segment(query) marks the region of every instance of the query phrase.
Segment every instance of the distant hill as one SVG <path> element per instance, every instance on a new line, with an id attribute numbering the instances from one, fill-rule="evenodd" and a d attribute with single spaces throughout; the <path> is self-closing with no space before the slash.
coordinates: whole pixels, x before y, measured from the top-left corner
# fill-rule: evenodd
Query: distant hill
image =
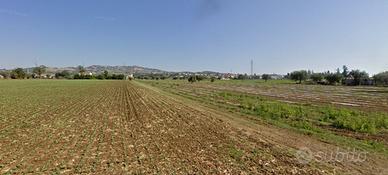
<path id="1" fill-rule="evenodd" d="M 85 67 L 85 68 L 87 72 L 91 72 L 95 74 L 99 74 L 104 72 L 106 69 L 109 73 L 114 74 L 187 74 L 200 74 L 213 75 L 217 75 L 224 74 L 219 72 L 209 71 L 193 72 L 187 71 L 175 72 L 162 70 L 158 69 L 150 68 L 139 66 L 121 66 L 99 65 L 92 65 Z M 72 73 L 76 73 L 79 71 L 77 66 L 73 66 L 75 67 L 46 67 L 46 72 L 49 73 L 56 73 L 64 71 L 68 71 Z M 31 68 L 25 68 L 25 69 L 28 73 L 32 73 L 33 69 L 33 67 L 29 67 Z M 9 70 L 3 69 L 3 71 L 11 71 Z"/>
<path id="2" fill-rule="evenodd" d="M 104 72 L 106 69 L 109 73 L 116 74 L 149 74 L 153 73 L 154 74 L 163 73 L 167 73 L 167 71 L 165 71 L 157 69 L 149 68 L 138 66 L 113 66 L 95 65 L 91 65 L 93 66 L 89 66 L 85 67 L 85 68 L 87 72 L 91 72 L 97 74 Z M 55 73 L 65 71 L 74 72 L 78 72 L 78 68 L 76 67 L 47 67 L 46 69 L 47 73 Z M 26 68 L 27 72 L 32 72 L 33 68 Z"/>
<path id="3" fill-rule="evenodd" d="M 135 74 L 133 73 L 140 74 L 161 73 L 166 73 L 166 71 L 161 70 L 152 68 L 148 68 L 139 66 L 105 66 L 97 65 L 94 65 L 86 67 L 87 71 L 98 73 L 101 73 L 106 70 L 109 72 L 114 73 Z"/>

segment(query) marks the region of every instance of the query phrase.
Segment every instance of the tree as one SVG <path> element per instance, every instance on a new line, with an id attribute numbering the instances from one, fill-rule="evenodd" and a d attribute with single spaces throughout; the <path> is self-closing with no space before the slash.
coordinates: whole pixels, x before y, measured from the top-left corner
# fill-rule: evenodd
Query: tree
<path id="1" fill-rule="evenodd" d="M 369 79 L 369 74 L 364 71 L 357 70 L 353 70 L 348 74 L 351 75 L 354 79 L 354 85 L 361 85 L 361 82 L 365 80 Z"/>
<path id="2" fill-rule="evenodd" d="M 301 71 L 295 71 L 290 73 L 290 78 L 295 81 L 298 81 L 299 83 L 300 84 L 307 79 L 308 76 L 307 71 L 303 70 L 299 70 Z"/>
<path id="3" fill-rule="evenodd" d="M 345 65 L 343 65 L 343 66 L 342 70 L 343 68 L 342 72 L 342 76 L 345 78 L 347 78 L 349 74 L 348 67 Z"/>
<path id="4" fill-rule="evenodd" d="M 324 75 L 321 73 L 312 73 L 310 77 L 312 81 L 316 83 L 320 82 L 324 79 Z"/>
<path id="5" fill-rule="evenodd" d="M 64 71 L 56 73 L 55 76 L 57 79 L 63 79 L 61 78 L 71 79 L 72 77 L 71 78 L 71 73 L 69 71 L 65 70 Z"/>
<path id="6" fill-rule="evenodd" d="M 387 71 L 385 72 L 384 72 L 374 75 L 373 78 L 376 85 L 388 85 L 388 71 Z"/>
<path id="7" fill-rule="evenodd" d="M 201 81 L 205 79 L 206 79 L 206 77 L 199 75 L 197 75 L 195 76 L 197 81 Z"/>
<path id="8" fill-rule="evenodd" d="M 112 75 L 107 78 L 107 79 L 120 80 L 124 80 L 125 79 L 125 75 L 123 74 L 112 74 Z"/>
<path id="9" fill-rule="evenodd" d="M 213 82 L 215 82 L 216 78 L 217 77 L 211 77 L 210 81 Z"/>
<path id="10" fill-rule="evenodd" d="M 84 77 L 86 70 L 83 66 L 79 65 L 78 68 L 79 73 L 82 77 L 83 75 Z"/>
<path id="11" fill-rule="evenodd" d="M 8 71 L 1 71 L 0 74 L 2 76 L 5 78 L 9 78 L 10 76 L 10 72 Z"/>
<path id="12" fill-rule="evenodd" d="M 340 83 L 342 79 L 342 74 L 338 73 L 333 73 L 327 72 L 329 73 L 326 73 L 324 77 L 325 77 L 325 78 L 328 82 L 331 85 L 335 85 L 336 83 Z"/>
<path id="13" fill-rule="evenodd" d="M 266 83 L 270 78 L 271 80 L 271 76 L 268 74 L 263 74 L 261 78 L 264 80 L 265 80 Z"/>
<path id="14" fill-rule="evenodd" d="M 95 78 L 101 80 L 106 79 L 103 74 L 100 74 L 95 77 Z"/>
<path id="15" fill-rule="evenodd" d="M 43 75 L 46 71 L 46 67 L 43 65 L 33 68 L 33 73 L 37 75 L 39 79 L 40 77 L 41 79 L 42 73 Z"/>
<path id="16" fill-rule="evenodd" d="M 237 79 L 242 80 L 248 79 L 250 77 L 246 74 L 239 74 L 237 77 Z"/>
<path id="17" fill-rule="evenodd" d="M 11 78 L 16 79 L 24 79 L 27 75 L 23 69 L 21 68 L 17 68 L 13 70 L 12 70 L 11 74 Z"/>
<path id="18" fill-rule="evenodd" d="M 195 76 L 190 76 L 188 79 L 189 82 L 192 83 L 196 82 L 197 80 L 196 76 L 194 75 Z"/>
<path id="19" fill-rule="evenodd" d="M 109 75 L 109 73 L 106 69 L 103 73 L 104 80 L 105 79 L 107 79 Z"/>
<path id="20" fill-rule="evenodd" d="M 254 75 L 250 78 L 255 79 L 260 79 L 260 76 L 255 73 L 256 74 L 252 74 Z"/>

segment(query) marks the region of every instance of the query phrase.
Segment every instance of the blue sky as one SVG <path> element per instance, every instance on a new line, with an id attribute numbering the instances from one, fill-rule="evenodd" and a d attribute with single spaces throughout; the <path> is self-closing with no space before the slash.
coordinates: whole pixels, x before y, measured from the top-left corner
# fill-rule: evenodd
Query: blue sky
<path id="1" fill-rule="evenodd" d="M 187 70 L 191 71 L 210 70 L 225 72 L 250 72 L 250 60 L 254 59 L 254 72 L 259 73 L 285 73 L 298 69 L 313 69 L 318 71 L 333 70 L 345 64 L 352 68 L 359 68 L 372 73 L 388 70 L 388 1 L 383 0 L 184 0 L 42 0 L 0 0 L 0 68 L 29 67 L 37 63 L 51 66 L 102 65 L 139 65 L 173 71 Z"/>

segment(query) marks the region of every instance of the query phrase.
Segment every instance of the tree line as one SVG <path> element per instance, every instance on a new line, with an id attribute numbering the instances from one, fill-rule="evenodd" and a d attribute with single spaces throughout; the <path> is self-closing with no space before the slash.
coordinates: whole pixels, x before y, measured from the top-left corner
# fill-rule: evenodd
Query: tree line
<path id="1" fill-rule="evenodd" d="M 341 70 L 339 67 L 335 72 L 326 71 L 328 72 L 320 72 L 316 73 L 310 70 L 301 70 L 292 72 L 287 74 L 285 78 L 293 80 L 300 84 L 304 82 L 306 83 L 310 83 L 328 85 L 339 85 L 337 84 L 357 86 L 362 85 L 388 85 L 388 71 L 377 74 L 371 77 L 367 72 L 357 69 L 349 70 L 349 68 L 344 65 Z"/>
<path id="2" fill-rule="evenodd" d="M 32 73 L 27 73 L 25 69 L 21 68 L 17 68 L 10 71 L 4 71 L 0 72 L 0 75 L 4 77 L 4 78 L 15 79 L 54 79 L 52 78 L 59 79 L 101 79 L 101 80 L 105 79 L 122 80 L 127 78 L 124 74 L 110 74 L 107 70 L 102 73 L 94 75 L 95 74 L 87 74 L 87 73 L 86 69 L 82 66 L 78 66 L 77 68 L 77 72 L 73 72 L 65 70 L 54 74 L 46 74 L 47 72 L 47 67 L 43 65 L 32 68 Z"/>

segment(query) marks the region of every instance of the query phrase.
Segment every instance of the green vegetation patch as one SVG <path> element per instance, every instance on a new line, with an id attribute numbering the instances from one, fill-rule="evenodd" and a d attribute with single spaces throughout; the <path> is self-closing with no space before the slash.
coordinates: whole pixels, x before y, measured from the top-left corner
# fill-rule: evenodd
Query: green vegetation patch
<path id="1" fill-rule="evenodd" d="M 238 107 L 242 109 L 243 112 L 253 114 L 265 118 L 273 120 L 282 120 L 290 122 L 292 125 L 306 129 L 314 130 L 315 127 L 311 125 L 307 127 L 307 123 L 328 124 L 336 128 L 343 129 L 347 129 L 353 131 L 365 133 L 375 134 L 383 129 L 388 129 L 388 115 L 385 113 L 377 113 L 373 112 L 367 113 L 356 110 L 344 108 L 339 108 L 332 106 L 325 106 L 319 107 L 300 104 L 290 104 L 262 98 L 257 96 L 232 92 L 221 92 L 217 95 L 229 101 L 238 102 Z M 317 121 L 321 121 L 323 123 L 318 123 Z"/>

